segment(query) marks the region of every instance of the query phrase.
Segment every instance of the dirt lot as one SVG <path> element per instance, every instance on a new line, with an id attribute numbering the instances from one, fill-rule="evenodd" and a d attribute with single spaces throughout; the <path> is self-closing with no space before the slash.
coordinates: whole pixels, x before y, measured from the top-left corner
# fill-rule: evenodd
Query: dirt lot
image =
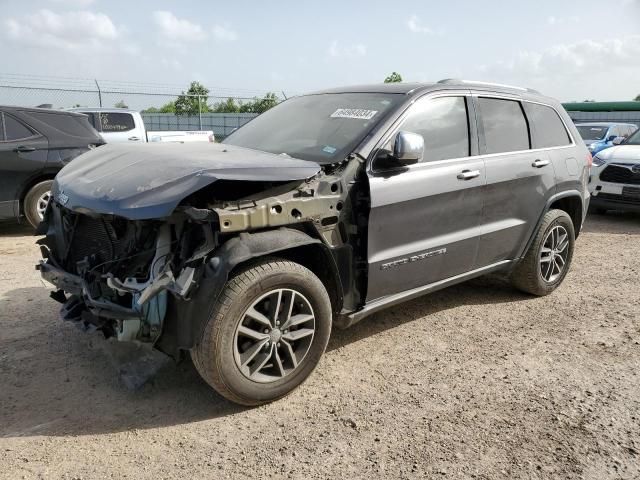
<path id="1" fill-rule="evenodd" d="M 57 320 L 57 304 L 50 299 L 33 266 L 39 254 L 27 229 L 13 225 L 0 226 L 0 478 L 27 478 L 305 478 L 575 478 L 640 478 L 640 215 L 591 216 L 578 242 L 573 267 L 562 287 L 548 298 L 534 298 L 515 292 L 498 279 L 483 279 L 442 291 L 379 314 L 347 331 L 335 331 L 324 359 L 310 380 L 285 400 L 252 410 L 234 406 L 208 389 L 189 362 L 168 365 L 144 388 L 134 392 L 123 387 L 110 356 L 110 344 Z"/>

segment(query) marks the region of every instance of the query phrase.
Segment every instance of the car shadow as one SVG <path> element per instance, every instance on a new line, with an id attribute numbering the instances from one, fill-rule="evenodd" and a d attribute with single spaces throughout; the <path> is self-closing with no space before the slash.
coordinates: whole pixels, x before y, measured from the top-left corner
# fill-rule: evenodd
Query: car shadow
<path id="1" fill-rule="evenodd" d="M 35 232 L 34 228 L 30 225 L 25 223 L 19 223 L 15 221 L 2 221 L 0 224 L 0 237 L 14 237 L 35 236 Z"/>
<path id="2" fill-rule="evenodd" d="M 628 234 L 640 234 L 640 213 L 617 211 L 609 211 L 605 214 L 598 214 L 589 212 L 586 218 L 582 231 L 586 233 Z"/>
<path id="3" fill-rule="evenodd" d="M 57 320 L 58 304 L 48 298 L 48 289 L 33 287 L 13 290 L 0 297 L 0 326 L 4 334 L 0 338 L 0 403 L 0 438 L 42 435 L 58 436 L 100 434 L 177 425 L 238 414 L 246 409 L 228 401 L 213 391 L 199 376 L 189 358 L 180 363 L 168 362 L 140 389 L 131 391 L 123 385 L 111 360 L 110 349 L 115 347 L 99 335 L 79 331 L 74 325 Z M 376 314 L 347 330 L 334 330 L 328 352 L 435 313 L 462 305 L 512 302 L 531 298 L 514 291 L 498 278 L 483 278 L 420 298 Z"/>

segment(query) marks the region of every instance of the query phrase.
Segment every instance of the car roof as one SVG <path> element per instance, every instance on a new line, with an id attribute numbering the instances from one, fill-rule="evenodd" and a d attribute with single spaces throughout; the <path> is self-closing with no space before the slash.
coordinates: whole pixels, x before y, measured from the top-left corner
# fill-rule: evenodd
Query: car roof
<path id="1" fill-rule="evenodd" d="M 28 107 L 24 107 L 12 105 L 0 105 L 0 110 L 15 114 L 24 113 L 28 114 L 30 112 L 42 112 L 58 114 L 74 116 L 75 115 L 81 115 L 81 114 L 66 110 L 60 110 L 48 108 Z"/>
<path id="2" fill-rule="evenodd" d="M 411 95 L 430 91 L 452 89 L 465 89 L 482 90 L 496 93 L 519 94 L 530 94 L 542 96 L 540 93 L 532 89 L 515 86 L 477 81 L 452 79 L 447 79 L 436 82 L 425 83 L 405 82 L 357 85 L 351 86 L 332 88 L 313 92 L 310 94 L 341 93 L 386 93 Z"/>
<path id="3" fill-rule="evenodd" d="M 110 107 L 112 108 L 106 107 L 72 107 L 74 108 L 67 109 L 67 111 L 76 112 L 104 112 L 113 113 L 113 112 L 134 113 L 138 111 L 136 110 L 124 108 Z"/>

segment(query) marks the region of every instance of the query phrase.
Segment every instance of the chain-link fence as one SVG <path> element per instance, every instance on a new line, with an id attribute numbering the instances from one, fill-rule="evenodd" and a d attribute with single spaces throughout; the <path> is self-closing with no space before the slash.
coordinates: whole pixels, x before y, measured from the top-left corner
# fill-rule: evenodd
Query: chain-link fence
<path id="1" fill-rule="evenodd" d="M 13 105 L 59 109 L 78 107 L 126 108 L 141 111 L 147 130 L 213 130 L 217 138 L 223 138 L 266 108 L 286 98 L 285 93 L 275 94 L 264 91 L 221 88 L 210 88 L 209 93 L 205 95 L 188 94 L 188 88 L 181 88 L 174 85 L 150 84 L 131 82 L 117 82 L 92 79 L 81 79 L 8 74 L 0 74 L 0 105 Z"/>

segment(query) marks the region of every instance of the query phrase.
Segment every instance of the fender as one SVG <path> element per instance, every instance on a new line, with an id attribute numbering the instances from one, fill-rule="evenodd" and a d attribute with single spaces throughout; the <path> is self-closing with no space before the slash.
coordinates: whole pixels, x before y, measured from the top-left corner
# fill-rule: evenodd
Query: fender
<path id="1" fill-rule="evenodd" d="M 544 217 L 551 208 L 552 204 L 561 199 L 569 197 L 577 197 L 580 201 L 582 205 L 582 223 L 586 215 L 586 209 L 584 199 L 580 192 L 577 190 L 566 190 L 555 194 L 548 199 L 544 209 L 538 220 L 531 236 L 527 242 L 524 249 L 522 250 L 517 258 L 520 259 L 526 254 L 533 242 Z M 578 234 L 576 231 L 576 238 Z"/>
<path id="2" fill-rule="evenodd" d="M 316 245 L 324 251 L 330 272 L 334 277 L 340 304 L 342 300 L 342 290 L 337 267 L 329 248 L 320 241 L 298 230 L 284 228 L 254 233 L 242 233 L 228 240 L 218 248 L 201 268 L 200 278 L 194 294 L 188 301 L 174 297 L 170 299 L 161 336 L 156 344 L 157 348 L 175 358 L 179 357 L 179 351 L 192 349 L 200 339 L 206 323 L 211 316 L 215 304 L 227 281 L 232 270 L 237 266 L 249 260 L 270 255 L 276 253 L 290 251 L 303 246 Z"/>

